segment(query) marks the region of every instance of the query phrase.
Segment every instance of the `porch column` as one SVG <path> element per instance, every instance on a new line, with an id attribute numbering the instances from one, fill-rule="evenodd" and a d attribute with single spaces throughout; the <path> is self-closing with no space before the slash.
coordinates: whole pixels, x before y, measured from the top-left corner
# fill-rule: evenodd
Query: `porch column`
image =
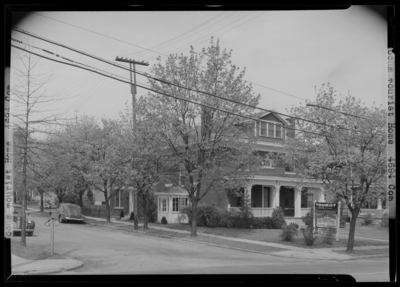
<path id="1" fill-rule="evenodd" d="M 380 210 L 382 209 L 382 202 L 381 198 L 378 198 L 377 201 L 377 209 Z"/>
<path id="2" fill-rule="evenodd" d="M 167 222 L 172 223 L 172 217 L 173 201 L 173 195 L 171 195 L 169 199 L 169 213 L 168 211 L 169 217 L 169 221 Z"/>
<path id="3" fill-rule="evenodd" d="M 301 217 L 301 193 L 302 187 L 300 186 L 301 187 L 296 186 L 294 189 L 295 196 L 294 211 L 294 217 Z"/>
<path id="4" fill-rule="evenodd" d="M 272 196 L 272 208 L 278 207 L 279 205 L 279 201 L 280 191 L 281 185 L 279 184 L 275 184 L 274 186 L 274 190 Z"/>
<path id="5" fill-rule="evenodd" d="M 317 189 L 319 194 L 318 193 L 319 202 L 325 202 L 324 195 L 324 191 L 325 191 L 323 187 L 320 187 Z"/>
<path id="6" fill-rule="evenodd" d="M 133 190 L 132 188 L 128 188 L 129 196 L 129 213 L 130 215 L 133 211 Z"/>

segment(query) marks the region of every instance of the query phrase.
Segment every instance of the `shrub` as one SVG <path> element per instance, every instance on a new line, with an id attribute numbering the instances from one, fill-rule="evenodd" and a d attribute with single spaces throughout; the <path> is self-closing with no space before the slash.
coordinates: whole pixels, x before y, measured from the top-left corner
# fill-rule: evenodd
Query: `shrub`
<path id="1" fill-rule="evenodd" d="M 250 209 L 245 207 L 240 207 L 242 208 L 230 208 L 230 209 L 226 214 L 226 226 L 229 227 L 248 228 L 252 228 L 253 223 L 254 221 L 254 217 Z"/>
<path id="2" fill-rule="evenodd" d="M 323 242 L 327 244 L 332 245 L 333 243 L 334 237 L 336 233 L 336 232 L 335 228 L 330 227 L 326 227 L 328 228 L 325 228 L 325 231 L 322 238 Z"/>
<path id="3" fill-rule="evenodd" d="M 280 229 L 286 225 L 286 220 L 285 222 L 283 211 L 281 207 L 278 206 L 274 208 L 272 213 L 273 229 Z"/>
<path id="4" fill-rule="evenodd" d="M 260 218 L 253 218 L 252 227 L 256 229 L 273 229 L 273 221 L 271 217 L 262 217 Z"/>
<path id="5" fill-rule="evenodd" d="M 282 233 L 278 236 L 284 241 L 293 241 L 293 239 L 298 233 L 298 232 L 297 228 L 293 225 L 287 225 L 282 228 Z"/>
<path id="6" fill-rule="evenodd" d="M 310 211 L 306 214 L 306 216 L 302 218 L 302 220 L 305 224 L 307 227 L 311 227 L 312 229 L 313 225 L 313 219 L 314 211 L 314 207 L 312 206 Z"/>
<path id="7" fill-rule="evenodd" d="M 120 218 L 124 218 L 125 216 L 124 212 L 122 209 L 120 213 Z"/>
<path id="8" fill-rule="evenodd" d="M 83 206 L 82 211 L 83 215 L 92 216 L 97 217 L 106 218 L 107 214 L 106 206 L 100 205 L 94 205 L 90 206 Z"/>
<path id="9" fill-rule="evenodd" d="M 180 208 L 180 215 L 178 217 L 179 220 L 179 217 L 183 218 L 183 216 L 186 216 L 188 220 L 188 223 L 191 224 L 192 216 L 192 209 L 191 205 L 190 205 Z"/>
<path id="10" fill-rule="evenodd" d="M 297 223 L 293 222 L 288 225 L 291 226 L 292 226 L 296 228 L 297 230 L 299 227 L 299 225 Z"/>
<path id="11" fill-rule="evenodd" d="M 198 226 L 206 226 L 215 227 L 219 226 L 223 227 L 226 226 L 227 212 L 221 208 L 214 205 L 206 204 L 201 204 L 197 206 L 196 219 Z M 181 208 L 179 217 L 181 221 L 186 215 L 190 224 L 192 220 L 192 206 L 187 206 L 182 208 Z"/>
<path id="12" fill-rule="evenodd" d="M 305 244 L 308 246 L 312 246 L 316 240 L 317 238 L 317 237 L 314 233 L 314 228 L 312 227 L 307 227 L 306 229 L 302 228 L 301 230 L 303 234 Z"/>
<path id="13" fill-rule="evenodd" d="M 168 224 L 168 222 L 166 218 L 164 217 L 162 217 L 161 222 L 161 224 Z"/>
<path id="14" fill-rule="evenodd" d="M 363 221 L 364 219 L 363 225 L 367 226 L 372 225 L 373 221 L 373 219 L 371 215 L 372 214 L 368 214 L 364 217 Z"/>
<path id="15" fill-rule="evenodd" d="M 388 227 L 389 225 L 388 219 L 388 215 L 389 214 L 385 213 L 382 215 L 381 221 L 380 223 L 381 227 Z"/>

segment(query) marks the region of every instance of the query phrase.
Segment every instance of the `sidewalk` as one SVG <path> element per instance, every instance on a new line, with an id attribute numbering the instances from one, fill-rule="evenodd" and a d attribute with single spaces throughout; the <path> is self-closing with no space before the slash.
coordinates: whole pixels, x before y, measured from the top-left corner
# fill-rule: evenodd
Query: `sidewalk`
<path id="1" fill-rule="evenodd" d="M 235 242 L 240 242 L 245 244 L 254 245 L 284 249 L 283 251 L 268 252 L 267 254 L 273 256 L 303 259 L 326 260 L 339 260 L 337 261 L 379 258 L 389 257 L 385 255 L 353 256 L 336 252 L 334 251 L 343 251 L 346 249 L 342 247 L 336 248 L 319 248 L 313 249 L 303 248 L 274 243 L 264 242 L 239 238 L 235 238 L 209 234 L 198 232 L 198 235 L 212 238 L 216 238 L 223 241 L 222 247 L 226 247 L 230 245 L 224 243 Z M 167 227 L 163 227 L 151 225 L 149 229 L 172 232 L 173 233 L 190 234 L 190 232 L 188 231 L 172 229 Z M 133 225 L 133 221 L 129 221 L 127 216 L 119 221 L 112 218 L 111 222 L 126 225 Z M 380 249 L 388 249 L 390 246 L 365 246 L 361 247 L 358 247 L 359 250 Z M 201 242 L 186 238 L 175 238 L 179 240 L 201 243 Z M 99 221 L 107 221 L 104 219 L 86 216 L 86 218 Z M 213 246 L 218 244 L 209 244 Z M 143 224 L 139 224 L 140 228 Z M 174 238 L 173 236 L 166 236 Z M 257 253 L 263 253 L 262 251 Z M 369 238 L 370 240 L 374 239 Z M 375 240 L 382 241 L 377 239 Z"/>
<path id="2" fill-rule="evenodd" d="M 27 260 L 17 256 L 11 254 L 12 271 L 12 275 L 43 275 L 62 272 L 65 271 L 70 271 L 82 267 L 83 263 L 79 261 L 70 258 L 62 259 L 56 259 L 34 260 Z"/>

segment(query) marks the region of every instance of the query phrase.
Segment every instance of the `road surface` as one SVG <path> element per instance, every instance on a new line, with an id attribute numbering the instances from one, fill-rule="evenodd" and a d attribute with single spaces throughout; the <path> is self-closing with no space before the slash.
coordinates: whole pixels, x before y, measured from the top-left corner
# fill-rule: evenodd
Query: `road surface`
<path id="1" fill-rule="evenodd" d="M 389 265 L 388 258 L 384 259 L 348 261 L 343 262 L 319 260 L 310 260 L 286 258 L 229 249 L 173 239 L 162 238 L 145 234 L 86 224 L 76 224 L 66 223 L 55 226 L 55 252 L 83 262 L 84 266 L 77 270 L 63 273 L 67 274 L 188 274 L 350 274 L 358 281 L 372 281 L 389 282 Z M 27 244 L 48 244 L 50 250 L 50 228 L 44 225 L 45 218 L 29 215 L 36 222 L 35 233 L 33 237 L 27 237 Z"/>

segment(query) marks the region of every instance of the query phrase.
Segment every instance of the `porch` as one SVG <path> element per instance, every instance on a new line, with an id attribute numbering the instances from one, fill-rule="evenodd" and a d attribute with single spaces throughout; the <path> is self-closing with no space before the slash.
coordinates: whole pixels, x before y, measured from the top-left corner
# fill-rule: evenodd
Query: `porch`
<path id="1" fill-rule="evenodd" d="M 259 184 L 254 184 L 246 190 L 247 194 L 250 195 L 251 208 L 252 212 L 255 217 L 271 217 L 274 207 L 280 206 L 283 210 L 285 219 L 287 223 L 295 222 L 301 225 L 303 224 L 301 219 L 309 212 L 314 201 L 315 200 L 321 202 L 325 201 L 324 191 L 321 187 L 310 184 L 309 186 L 300 186 L 292 183 L 292 186 L 287 183 L 289 185 L 269 184 L 266 182 Z"/>

